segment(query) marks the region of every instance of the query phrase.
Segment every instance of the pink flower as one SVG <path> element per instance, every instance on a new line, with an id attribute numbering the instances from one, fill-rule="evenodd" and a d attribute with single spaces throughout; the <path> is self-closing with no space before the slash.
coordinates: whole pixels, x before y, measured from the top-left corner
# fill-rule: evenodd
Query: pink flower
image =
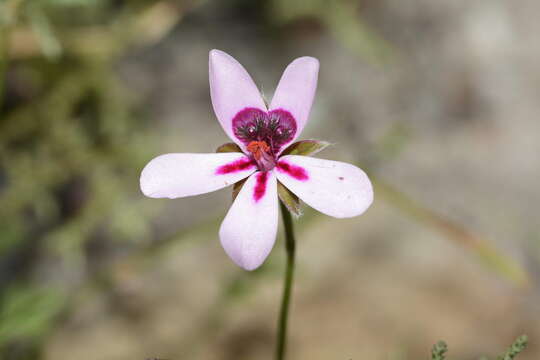
<path id="1" fill-rule="evenodd" d="M 219 233 L 221 243 L 226 252 L 235 263 L 246 270 L 252 270 L 260 266 L 268 256 L 275 242 L 278 224 L 278 193 L 277 186 L 279 182 L 310 206 L 323 213 L 338 218 L 345 218 L 360 215 L 369 207 L 373 200 L 372 186 L 366 174 L 360 169 L 350 164 L 298 155 L 283 155 L 283 151 L 296 139 L 307 123 L 317 84 L 319 64 L 317 59 L 310 57 L 302 57 L 293 61 L 284 72 L 268 109 L 252 79 L 242 65 L 229 55 L 219 50 L 211 50 L 209 57 L 209 75 L 211 99 L 216 116 L 227 135 L 237 144 L 241 152 L 202 154 L 178 153 L 161 155 L 150 161 L 142 171 L 140 182 L 141 190 L 146 196 L 156 198 L 176 198 L 201 194 L 221 189 L 247 178 L 221 225 Z"/>

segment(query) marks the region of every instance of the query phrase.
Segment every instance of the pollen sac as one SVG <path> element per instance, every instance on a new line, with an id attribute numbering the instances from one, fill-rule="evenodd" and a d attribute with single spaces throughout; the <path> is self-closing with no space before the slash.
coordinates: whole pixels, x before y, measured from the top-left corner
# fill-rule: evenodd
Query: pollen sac
<path id="1" fill-rule="evenodd" d="M 232 124 L 235 136 L 239 139 L 246 145 L 256 142 L 263 142 L 269 145 L 272 155 L 276 155 L 283 145 L 291 141 L 296 133 L 297 129 L 296 122 L 292 114 L 285 110 L 278 109 L 267 112 L 254 108 L 245 108 L 238 113 L 233 119 Z"/>
<path id="2" fill-rule="evenodd" d="M 253 158 L 257 165 L 259 170 L 263 171 L 267 171 L 271 170 L 275 167 L 276 163 L 275 157 L 271 151 L 271 148 L 267 145 L 265 141 L 251 141 L 247 146 L 247 150 L 252 154 Z"/>
<path id="3" fill-rule="evenodd" d="M 270 151 L 270 147 L 267 145 L 265 141 L 251 141 L 247 146 L 247 148 L 248 152 L 252 153 L 255 160 L 259 160 L 264 154 L 264 153 L 268 153 Z"/>

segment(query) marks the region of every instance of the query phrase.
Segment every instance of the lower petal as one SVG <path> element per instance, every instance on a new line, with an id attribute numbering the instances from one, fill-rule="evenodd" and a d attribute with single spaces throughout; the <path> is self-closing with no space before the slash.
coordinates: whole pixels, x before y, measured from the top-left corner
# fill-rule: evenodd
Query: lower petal
<path id="1" fill-rule="evenodd" d="M 345 218 L 360 215 L 370 206 L 373 200 L 373 190 L 372 185 L 366 174 L 357 167 L 346 163 L 296 155 L 288 155 L 280 158 L 276 167 L 278 180 L 308 205 L 325 214 L 338 218 Z"/>
<path id="2" fill-rule="evenodd" d="M 222 223 L 219 234 L 222 246 L 231 259 L 239 266 L 247 270 L 254 270 L 262 264 L 269 254 L 275 242 L 278 224 L 278 203 L 276 174 L 272 171 L 267 172 L 258 172 L 250 176 L 242 188 Z"/>
<path id="3" fill-rule="evenodd" d="M 256 166 L 245 154 L 238 153 L 195 154 L 187 153 L 174 153 L 159 156 L 150 161 L 142 171 L 140 181 L 141 190 L 146 196 L 156 198 L 176 198 L 196 195 L 217 190 L 230 185 L 248 176 L 256 170 Z"/>

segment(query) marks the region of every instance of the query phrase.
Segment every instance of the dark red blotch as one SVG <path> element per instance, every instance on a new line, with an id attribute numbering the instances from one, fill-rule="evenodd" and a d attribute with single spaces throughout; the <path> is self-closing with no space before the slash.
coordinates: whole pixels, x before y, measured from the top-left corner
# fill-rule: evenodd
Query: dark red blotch
<path id="1" fill-rule="evenodd" d="M 297 126 L 295 118 L 290 112 L 283 109 L 276 109 L 266 112 L 256 108 L 244 108 L 236 114 L 232 121 L 232 128 L 235 136 L 247 145 L 253 141 L 262 141 L 271 146 L 273 155 L 277 154 L 282 146 L 293 139 L 297 131 Z"/>
<path id="2" fill-rule="evenodd" d="M 240 159 L 232 162 L 221 166 L 217 168 L 216 173 L 220 175 L 233 173 L 246 170 L 256 165 L 251 159 L 246 158 L 242 158 Z"/>
<path id="3" fill-rule="evenodd" d="M 278 171 L 286 173 L 290 176 L 300 181 L 305 181 L 309 179 L 309 177 L 307 171 L 302 167 L 294 165 L 288 163 L 283 160 L 282 160 L 277 163 L 277 167 Z"/>
<path id="4" fill-rule="evenodd" d="M 257 202 L 265 195 L 267 184 L 268 176 L 268 172 L 260 172 L 257 174 L 256 183 L 253 195 L 255 201 Z"/>

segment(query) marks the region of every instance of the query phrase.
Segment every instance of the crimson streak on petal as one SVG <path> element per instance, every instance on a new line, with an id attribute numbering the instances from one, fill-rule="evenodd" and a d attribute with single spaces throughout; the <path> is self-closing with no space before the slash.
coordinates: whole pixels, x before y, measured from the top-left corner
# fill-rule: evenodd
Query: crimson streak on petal
<path id="1" fill-rule="evenodd" d="M 215 173 L 218 175 L 222 175 L 227 174 L 243 171 L 255 166 L 256 164 L 250 159 L 246 158 L 242 158 L 227 164 L 221 166 L 217 168 Z"/>
<path id="2" fill-rule="evenodd" d="M 265 195 L 267 184 L 268 176 L 268 172 L 260 172 L 255 176 L 257 176 L 256 181 L 256 185 L 254 188 L 253 199 L 254 197 L 255 202 L 257 202 Z"/>
<path id="3" fill-rule="evenodd" d="M 276 168 L 277 166 L 278 171 L 285 173 L 299 181 L 307 181 L 309 178 L 307 171 L 302 167 L 287 163 L 286 161 L 282 160 L 280 160 L 277 164 Z"/>

